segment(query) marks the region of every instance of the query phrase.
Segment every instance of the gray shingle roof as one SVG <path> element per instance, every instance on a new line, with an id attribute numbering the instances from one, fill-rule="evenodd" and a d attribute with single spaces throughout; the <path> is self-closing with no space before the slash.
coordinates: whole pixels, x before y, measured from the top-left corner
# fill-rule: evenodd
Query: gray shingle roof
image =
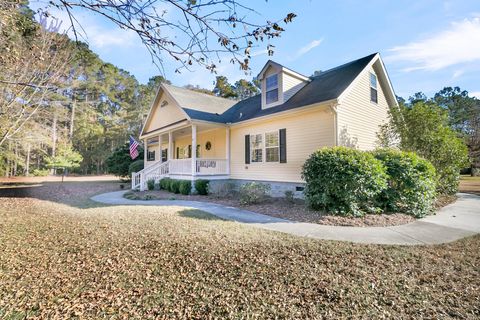
<path id="1" fill-rule="evenodd" d="M 323 72 L 315 77 L 287 101 L 280 105 L 266 109 L 261 108 L 261 94 L 238 102 L 230 100 L 218 98 L 208 101 L 218 103 L 222 106 L 216 107 L 209 104 L 207 108 L 193 103 L 198 95 L 205 95 L 197 92 L 194 99 L 188 99 L 192 104 L 181 106 L 191 119 L 222 123 L 234 123 L 293 109 L 338 98 L 353 81 L 357 76 L 370 62 L 375 57 L 376 53 L 370 55 Z M 228 106 L 229 102 L 231 102 L 230 108 Z M 168 86 L 169 90 L 173 86 Z M 221 99 L 225 101 L 220 103 Z"/>
<path id="2" fill-rule="evenodd" d="M 214 114 L 217 113 L 221 114 L 233 106 L 237 101 L 233 100 L 226 99 L 219 97 L 198 92 L 184 88 L 182 88 L 166 84 L 162 84 L 167 90 L 174 98 L 183 109 L 190 109 Z"/>

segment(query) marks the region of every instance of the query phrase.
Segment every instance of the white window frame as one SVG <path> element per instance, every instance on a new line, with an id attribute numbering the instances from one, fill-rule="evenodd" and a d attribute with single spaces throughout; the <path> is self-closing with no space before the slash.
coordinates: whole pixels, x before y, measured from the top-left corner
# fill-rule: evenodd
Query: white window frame
<path id="1" fill-rule="evenodd" d="M 265 80 L 265 104 L 268 105 L 276 103 L 280 100 L 279 81 L 279 74 L 277 73 L 266 77 Z M 277 96 L 275 101 L 271 101 L 269 102 L 267 98 L 269 92 L 275 91 L 273 90 L 277 90 Z M 276 77 L 276 86 L 268 87 L 267 80 L 272 77 Z"/>
<path id="2" fill-rule="evenodd" d="M 250 134 L 250 163 L 252 164 L 265 163 L 279 163 L 280 161 L 280 130 L 276 130 L 274 131 L 270 131 L 262 133 L 258 133 Z M 278 160 L 276 161 L 267 161 L 267 156 L 266 149 L 277 148 L 278 152 Z M 277 146 L 273 146 L 267 147 L 266 138 L 267 134 L 277 134 Z M 256 135 L 260 135 L 262 139 L 261 148 L 253 148 L 253 137 L 258 136 Z M 262 152 L 262 161 L 254 161 L 254 156 L 253 158 L 254 150 L 261 150 Z"/>
<path id="3" fill-rule="evenodd" d="M 378 77 L 372 72 L 370 72 L 369 75 L 369 81 L 370 93 L 369 91 L 370 101 L 371 103 L 378 104 Z M 377 101 L 373 101 L 372 98 L 372 89 L 375 90 L 376 94 Z M 372 82 L 372 76 L 375 80 L 375 84 L 373 87 Z"/>
<path id="4" fill-rule="evenodd" d="M 275 131 L 273 131 L 264 133 L 264 137 L 265 144 L 264 142 L 265 154 L 265 162 L 272 163 L 276 163 L 280 162 L 280 137 L 279 130 Z M 267 154 L 267 149 L 275 149 L 273 148 L 277 148 L 277 160 L 275 161 L 268 161 Z M 267 135 L 269 134 L 276 134 L 277 136 L 277 145 L 275 146 L 268 146 L 267 148 Z"/>
<path id="5" fill-rule="evenodd" d="M 264 135 L 262 134 L 250 134 L 250 162 L 253 163 L 262 163 L 264 160 Z M 254 143 L 254 138 L 259 135 L 262 140 L 261 141 L 261 147 L 259 148 L 255 148 L 253 147 Z M 261 150 L 262 154 L 261 157 L 261 161 L 256 161 L 253 155 L 255 150 Z"/>

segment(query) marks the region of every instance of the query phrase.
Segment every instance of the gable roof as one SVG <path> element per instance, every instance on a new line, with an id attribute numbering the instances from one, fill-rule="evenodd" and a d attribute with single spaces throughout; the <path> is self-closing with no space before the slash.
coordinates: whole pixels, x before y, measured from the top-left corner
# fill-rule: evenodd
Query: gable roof
<path id="1" fill-rule="evenodd" d="M 364 57 L 325 71 L 314 77 L 311 77 L 308 83 L 288 100 L 282 104 L 271 108 L 262 109 L 261 104 L 261 94 L 246 99 L 241 101 L 230 100 L 197 92 L 187 89 L 164 84 L 161 85 L 174 99 L 191 120 L 197 120 L 220 123 L 235 123 L 298 108 L 305 106 L 328 101 L 338 99 L 377 55 L 379 53 L 375 53 Z M 266 65 L 270 63 L 278 64 L 269 60 Z"/>
<path id="2" fill-rule="evenodd" d="M 234 105 L 238 101 L 223 98 L 198 92 L 189 89 L 183 88 L 178 87 L 166 84 L 161 84 L 170 94 L 178 104 L 181 108 L 194 110 L 201 111 L 214 114 L 217 113 L 221 114 L 227 110 Z"/>

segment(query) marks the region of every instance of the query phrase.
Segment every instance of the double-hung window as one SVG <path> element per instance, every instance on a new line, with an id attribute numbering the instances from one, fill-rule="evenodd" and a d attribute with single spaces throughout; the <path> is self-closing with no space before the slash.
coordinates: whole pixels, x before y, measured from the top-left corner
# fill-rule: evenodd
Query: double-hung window
<path id="1" fill-rule="evenodd" d="M 377 78 L 375 74 L 374 73 L 370 73 L 370 98 L 371 102 L 378 103 L 378 99 L 377 82 Z"/>
<path id="2" fill-rule="evenodd" d="M 147 161 L 155 161 L 155 151 L 153 150 L 154 151 L 147 150 Z"/>
<path id="3" fill-rule="evenodd" d="M 279 133 L 280 132 L 277 131 L 273 132 L 265 133 L 265 152 L 266 162 L 279 162 Z"/>
<path id="4" fill-rule="evenodd" d="M 279 93 L 278 86 L 278 74 L 276 74 L 266 77 L 266 103 L 267 105 L 278 101 L 279 97 L 278 98 Z"/>
<path id="5" fill-rule="evenodd" d="M 251 157 L 251 162 L 262 162 L 263 160 L 263 135 L 261 134 L 253 134 L 255 135 L 250 135 L 250 143 Z"/>

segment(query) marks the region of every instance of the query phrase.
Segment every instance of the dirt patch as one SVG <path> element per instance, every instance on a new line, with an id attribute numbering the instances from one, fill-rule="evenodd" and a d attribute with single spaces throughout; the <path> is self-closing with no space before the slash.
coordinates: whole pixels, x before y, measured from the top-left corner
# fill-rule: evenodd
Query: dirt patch
<path id="1" fill-rule="evenodd" d="M 236 207 L 251 211 L 294 221 L 320 224 L 325 225 L 353 226 L 357 227 L 378 226 L 389 226 L 406 224 L 415 221 L 413 217 L 408 215 L 396 213 L 397 214 L 377 214 L 379 215 L 368 214 L 363 217 L 342 217 L 330 215 L 309 209 L 303 200 L 296 199 L 292 202 L 282 198 L 270 198 L 261 204 L 249 205 L 242 205 L 238 199 L 234 198 L 222 198 L 212 195 L 205 196 L 195 195 L 185 195 L 175 194 L 161 190 L 156 190 L 152 191 L 132 192 L 130 198 L 137 199 L 145 199 L 145 201 L 156 199 L 159 200 L 184 200 L 219 203 L 223 205 Z"/>

